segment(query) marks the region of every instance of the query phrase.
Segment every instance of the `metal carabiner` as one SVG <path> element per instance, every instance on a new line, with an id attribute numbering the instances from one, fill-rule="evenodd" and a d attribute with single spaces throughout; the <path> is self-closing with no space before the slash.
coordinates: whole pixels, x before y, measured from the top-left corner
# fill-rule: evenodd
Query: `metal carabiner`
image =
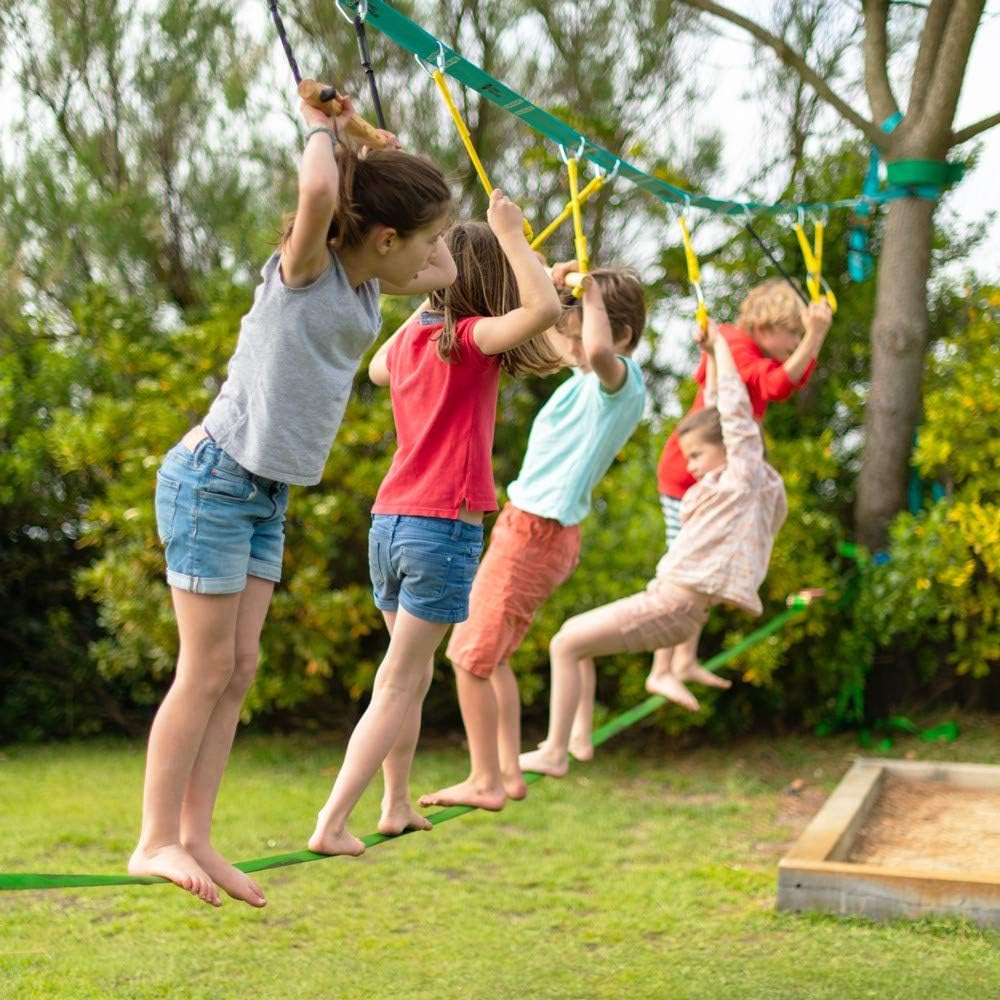
<path id="1" fill-rule="evenodd" d="M 368 4 L 367 0 L 360 0 L 356 3 L 357 13 L 352 15 L 349 11 L 344 9 L 346 5 L 344 0 L 336 0 L 335 4 L 336 8 L 348 22 L 354 25 L 358 21 L 363 24 L 366 19 L 368 8 Z"/>

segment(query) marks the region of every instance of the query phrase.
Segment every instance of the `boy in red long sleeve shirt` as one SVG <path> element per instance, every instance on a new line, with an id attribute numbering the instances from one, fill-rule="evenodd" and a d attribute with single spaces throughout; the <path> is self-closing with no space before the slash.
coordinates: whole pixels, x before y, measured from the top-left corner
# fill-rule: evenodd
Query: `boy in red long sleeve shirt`
<path id="1" fill-rule="evenodd" d="M 752 289 L 741 304 L 736 325 L 721 325 L 718 330 L 727 342 L 738 372 L 747 389 L 754 417 L 762 422 L 769 403 L 784 401 L 808 382 L 832 321 L 832 313 L 826 301 L 804 306 L 794 290 L 783 279 L 772 279 Z M 657 470 L 658 486 L 665 518 L 668 548 L 680 530 L 680 505 L 684 494 L 696 481 L 680 448 L 676 430 L 666 442 Z M 681 645 L 656 651 L 648 684 L 663 689 L 662 679 L 669 674 L 679 681 L 693 681 L 719 687 L 729 687 L 731 683 L 701 669 L 697 659 L 698 635 Z M 706 367 L 704 354 L 695 376 L 700 388 L 688 415 L 704 408 Z M 686 692 L 687 696 L 673 699 L 686 708 L 697 710 L 698 702 L 680 683 L 674 689 Z"/>

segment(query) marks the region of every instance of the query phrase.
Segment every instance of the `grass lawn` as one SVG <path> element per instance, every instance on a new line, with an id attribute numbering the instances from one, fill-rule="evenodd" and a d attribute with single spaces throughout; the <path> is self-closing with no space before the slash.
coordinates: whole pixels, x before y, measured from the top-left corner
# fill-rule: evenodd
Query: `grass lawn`
<path id="1" fill-rule="evenodd" d="M 883 924 L 827 916 L 778 914 L 774 909 L 777 861 L 859 752 L 855 737 L 752 739 L 691 751 L 645 749 L 642 727 L 560 781 L 547 780 L 500 814 L 474 814 L 376 848 L 360 859 L 333 859 L 260 874 L 270 905 L 261 912 L 230 900 L 218 911 L 167 885 L 0 893 L 0 998 L 36 997 L 445 998 L 730 998 L 995 998 L 1000 995 L 1000 936 L 955 919 Z M 144 747 L 135 743 L 102 741 L 67 745 L 8 747 L 0 757 L 0 871 L 113 873 L 123 870 L 138 828 Z M 304 737 L 240 736 L 217 809 L 217 846 L 235 860 L 301 849 L 341 756 L 343 742 Z M 966 717 L 957 743 L 938 746 L 903 737 L 887 756 L 916 752 L 920 759 L 1000 763 L 997 718 Z M 414 789 L 426 791 L 464 776 L 465 759 L 457 746 L 420 752 Z M 352 827 L 357 834 L 374 830 L 380 788 L 375 786 L 358 807 Z M 808 783 L 797 795 L 786 790 L 796 777 Z"/>

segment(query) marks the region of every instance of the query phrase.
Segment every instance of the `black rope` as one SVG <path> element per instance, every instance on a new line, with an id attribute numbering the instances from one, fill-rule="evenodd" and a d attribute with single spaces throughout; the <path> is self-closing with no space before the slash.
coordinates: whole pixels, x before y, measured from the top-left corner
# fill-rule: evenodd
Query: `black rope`
<path id="1" fill-rule="evenodd" d="M 385 129 L 386 125 L 376 81 L 375 74 L 371 63 L 364 22 L 360 14 L 356 14 L 353 19 L 353 23 L 357 37 L 359 51 L 361 58 L 361 63 L 367 77 L 370 91 L 378 124 L 381 129 Z"/>
<path id="2" fill-rule="evenodd" d="M 293 53 L 279 12 L 277 8 L 277 0 L 269 0 L 269 6 L 272 18 L 275 24 L 278 36 L 284 50 L 294 78 L 297 85 L 301 82 L 301 74 Z"/>
<path id="3" fill-rule="evenodd" d="M 760 236 L 748 221 L 744 223 L 745 229 L 753 238 L 757 243 L 774 266 L 805 305 L 809 306 L 809 299 L 799 286 L 782 266 Z"/>

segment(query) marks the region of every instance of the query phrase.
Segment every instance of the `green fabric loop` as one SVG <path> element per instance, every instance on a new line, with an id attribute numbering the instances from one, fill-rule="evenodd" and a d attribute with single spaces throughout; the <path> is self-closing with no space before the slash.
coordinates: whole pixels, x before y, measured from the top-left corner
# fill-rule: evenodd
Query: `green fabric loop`
<path id="1" fill-rule="evenodd" d="M 934 188 L 939 191 L 955 184 L 964 177 L 965 163 L 914 159 L 893 161 L 886 164 L 886 174 L 889 184 L 896 187 L 917 188 Z"/>

